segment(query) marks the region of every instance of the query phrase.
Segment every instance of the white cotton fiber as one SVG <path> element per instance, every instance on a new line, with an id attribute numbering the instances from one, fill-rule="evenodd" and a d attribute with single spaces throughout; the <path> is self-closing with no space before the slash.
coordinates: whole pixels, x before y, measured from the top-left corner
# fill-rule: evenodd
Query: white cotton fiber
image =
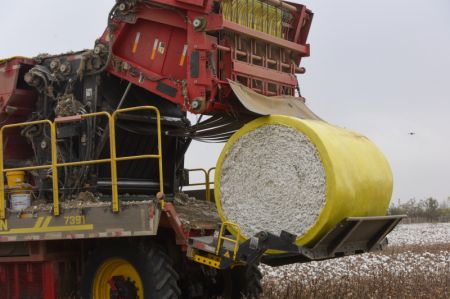
<path id="1" fill-rule="evenodd" d="M 230 221 L 240 225 L 242 234 L 247 237 L 252 236 L 258 232 L 265 230 L 278 234 L 284 230 L 301 237 L 315 222 L 326 200 L 326 181 L 324 168 L 316 148 L 307 137 L 296 129 L 281 125 L 264 125 L 244 135 L 233 144 L 228 152 L 222 165 L 220 180 L 220 189 L 222 209 L 226 218 Z"/>

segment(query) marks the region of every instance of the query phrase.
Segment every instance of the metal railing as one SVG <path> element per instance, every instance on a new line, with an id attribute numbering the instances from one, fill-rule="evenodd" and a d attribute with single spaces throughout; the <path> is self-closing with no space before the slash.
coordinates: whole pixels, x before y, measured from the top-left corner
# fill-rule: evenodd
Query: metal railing
<path id="1" fill-rule="evenodd" d="M 211 181 L 211 174 L 215 169 L 215 167 L 214 167 L 207 170 L 201 168 L 193 169 L 187 169 L 185 170 L 189 173 L 196 172 L 200 172 L 204 174 L 205 181 L 204 182 L 194 183 L 190 183 L 184 186 L 186 187 L 201 186 L 205 186 L 205 198 L 208 203 L 211 203 L 211 186 L 214 182 L 214 180 Z"/>
<path id="2" fill-rule="evenodd" d="M 8 172 L 15 171 L 24 171 L 44 169 L 51 169 L 52 173 L 53 213 L 56 217 L 60 215 L 59 198 L 58 173 L 58 167 L 64 167 L 77 166 L 106 163 L 110 163 L 111 170 L 112 192 L 112 211 L 116 213 L 120 211 L 119 204 L 117 172 L 117 162 L 141 159 L 159 159 L 160 194 L 164 195 L 164 188 L 162 158 L 162 141 L 161 134 L 160 113 L 157 107 L 151 106 L 138 106 L 140 107 L 125 108 L 114 111 L 112 115 L 107 112 L 101 112 L 58 118 L 54 121 L 44 120 L 5 125 L 0 130 L 0 219 L 5 219 L 6 213 L 6 204 L 4 175 Z M 82 161 L 58 163 L 57 156 L 57 124 L 74 122 L 89 118 L 102 116 L 106 117 L 108 121 L 110 145 L 110 158 Z M 9 129 L 21 127 L 32 126 L 33 125 L 48 125 L 50 128 L 51 150 L 51 164 L 14 168 L 4 168 L 3 141 L 4 131 Z M 158 154 L 152 154 L 117 157 L 115 128 L 117 116 L 121 113 L 128 112 L 141 111 L 148 110 L 155 112 L 157 119 L 157 132 Z M 162 197 L 161 205 L 164 209 L 164 201 Z"/>
<path id="3" fill-rule="evenodd" d="M 226 221 L 221 224 L 221 225 L 216 248 L 216 255 L 220 255 L 220 251 L 224 241 L 226 241 L 230 242 L 234 244 L 233 249 L 233 254 L 232 259 L 236 261 L 236 257 L 239 246 L 239 242 L 241 235 L 240 230 L 240 226 L 234 223 Z M 232 227 L 236 234 L 235 239 L 224 236 L 224 234 L 226 231 L 228 227 Z"/>

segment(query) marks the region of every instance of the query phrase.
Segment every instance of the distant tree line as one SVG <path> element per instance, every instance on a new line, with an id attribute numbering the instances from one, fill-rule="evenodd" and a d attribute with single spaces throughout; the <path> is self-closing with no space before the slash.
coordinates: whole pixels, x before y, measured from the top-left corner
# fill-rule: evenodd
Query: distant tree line
<path id="1" fill-rule="evenodd" d="M 403 222 L 422 222 L 426 221 L 431 222 L 450 222 L 450 210 L 449 203 L 445 202 L 440 203 L 437 199 L 430 197 L 426 199 L 417 200 L 414 198 L 405 203 L 392 203 L 388 211 L 388 215 L 398 215 L 402 214 L 406 215 L 411 219 Z M 450 202 L 450 198 L 446 201 Z"/>

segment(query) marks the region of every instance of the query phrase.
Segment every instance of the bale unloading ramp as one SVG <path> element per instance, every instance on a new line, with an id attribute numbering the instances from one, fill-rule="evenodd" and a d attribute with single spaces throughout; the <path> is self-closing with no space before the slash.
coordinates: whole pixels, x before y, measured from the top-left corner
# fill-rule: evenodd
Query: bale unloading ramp
<path id="1" fill-rule="evenodd" d="M 235 237 L 226 230 L 233 225 L 235 230 L 239 228 L 236 224 L 222 223 L 213 236 L 197 237 L 190 237 L 188 255 L 195 261 L 219 269 L 225 269 L 235 265 L 244 264 L 251 264 L 259 261 L 270 266 L 277 266 L 295 263 L 302 263 L 364 253 L 383 249 L 389 243 L 386 237 L 406 215 L 398 216 L 362 217 L 352 217 L 344 220 L 312 246 L 308 247 L 295 244 L 296 236 L 284 231 L 278 236 L 264 231 L 259 233 L 242 243 L 237 242 Z"/>

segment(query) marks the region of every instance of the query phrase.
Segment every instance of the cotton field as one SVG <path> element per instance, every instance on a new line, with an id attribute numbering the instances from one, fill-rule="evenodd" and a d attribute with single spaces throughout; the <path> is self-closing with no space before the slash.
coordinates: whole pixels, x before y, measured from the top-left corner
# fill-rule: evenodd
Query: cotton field
<path id="1" fill-rule="evenodd" d="M 438 223 L 434 224 L 428 223 L 424 223 L 422 224 L 414 224 L 400 225 L 393 231 L 388 235 L 389 244 L 393 246 L 404 245 L 419 245 L 442 244 L 450 244 L 450 223 Z"/>
<path id="2" fill-rule="evenodd" d="M 401 225 L 388 236 L 390 246 L 382 252 L 365 254 L 318 262 L 290 265 L 274 268 L 265 266 L 261 269 L 264 275 L 265 298 L 400 298 L 450 298 L 450 223 L 443 224 L 417 224 Z"/>

